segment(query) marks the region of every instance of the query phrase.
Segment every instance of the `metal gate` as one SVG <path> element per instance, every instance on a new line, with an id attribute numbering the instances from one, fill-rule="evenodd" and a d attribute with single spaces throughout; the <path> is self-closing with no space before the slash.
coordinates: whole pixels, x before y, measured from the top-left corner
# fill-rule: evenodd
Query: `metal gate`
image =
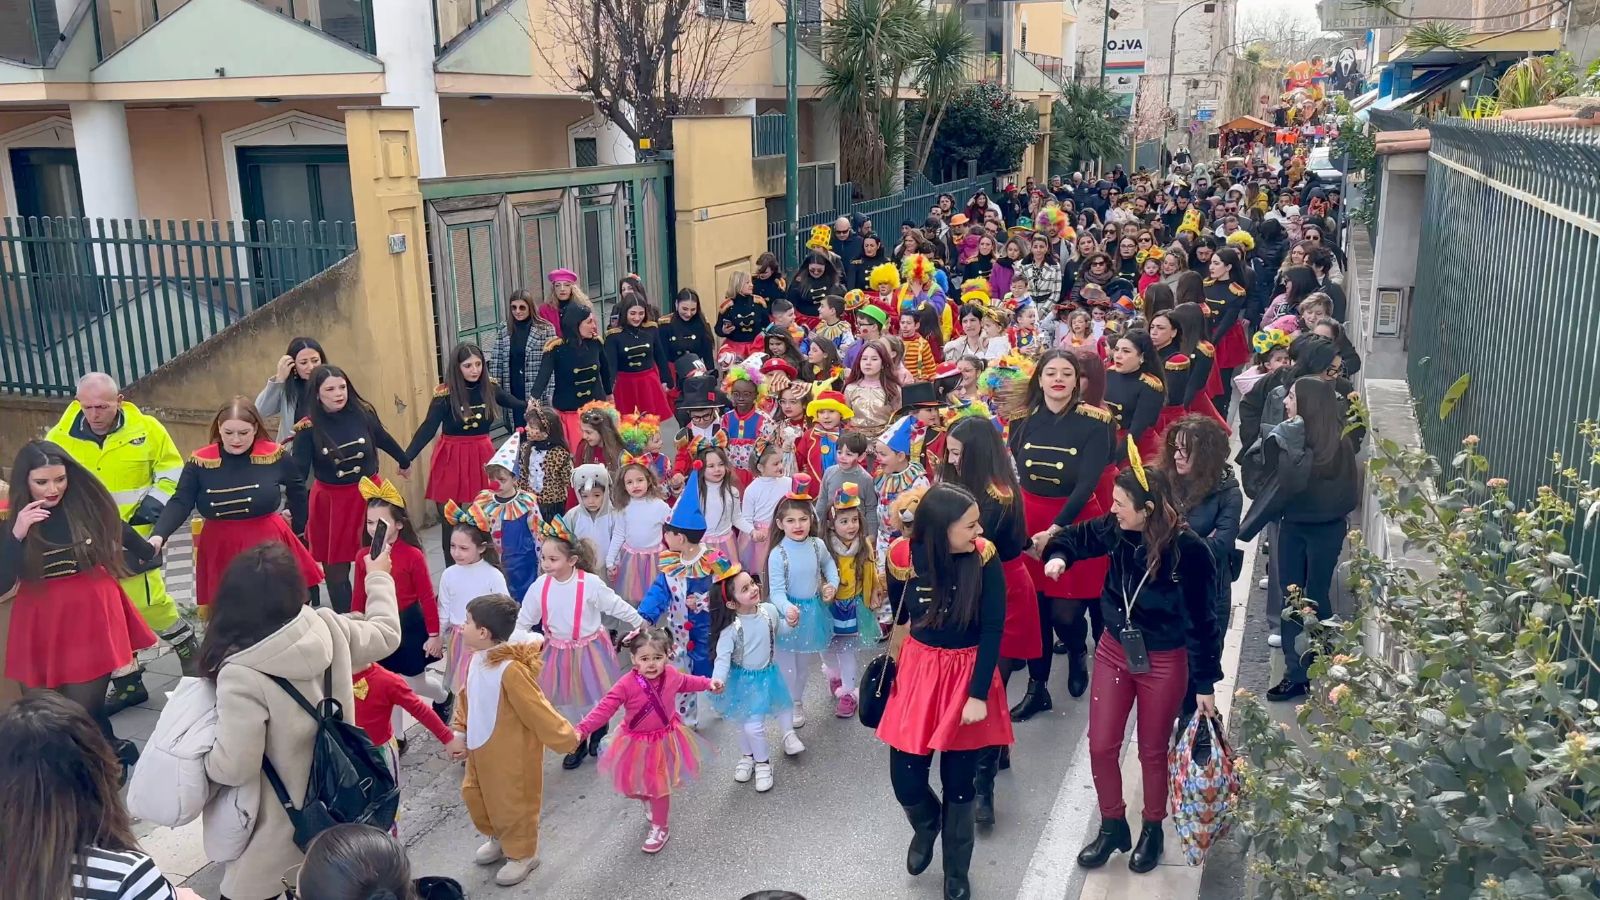
<path id="1" fill-rule="evenodd" d="M 663 161 L 637 164 L 423 180 L 420 188 L 426 203 L 433 284 L 441 357 L 463 340 L 488 348 L 507 316 L 508 295 L 519 288 L 527 290 L 537 306 L 548 290 L 547 271 L 567 267 L 578 275 L 579 288 L 594 302 L 603 325 L 617 297 L 619 280 L 629 273 L 638 274 L 658 309 L 671 293 L 671 251 L 667 231 L 669 165 Z"/>

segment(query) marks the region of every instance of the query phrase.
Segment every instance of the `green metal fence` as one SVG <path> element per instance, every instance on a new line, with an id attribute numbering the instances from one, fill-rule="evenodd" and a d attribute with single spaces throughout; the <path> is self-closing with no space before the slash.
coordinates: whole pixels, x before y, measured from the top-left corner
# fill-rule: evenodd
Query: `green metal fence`
<path id="1" fill-rule="evenodd" d="M 60 218 L 0 218 L 0 390 L 41 395 L 71 395 L 77 378 L 87 371 L 104 371 L 127 385 L 340 260 L 355 248 L 354 224 L 340 222 L 120 220 Z"/>
<path id="2" fill-rule="evenodd" d="M 798 233 L 791 237 L 797 247 L 797 258 L 804 257 L 804 246 L 812 227 L 818 224 L 830 224 L 839 217 L 858 213 L 873 220 L 875 233 L 897 237 L 901 221 L 912 220 L 920 226 L 941 194 L 948 193 L 955 197 L 957 211 L 964 210 L 968 201 L 977 190 L 984 189 L 993 192 L 998 173 L 976 174 L 975 164 L 968 163 L 969 173 L 966 178 L 935 184 L 922 175 L 916 175 L 905 189 L 878 199 L 861 201 L 854 200 L 855 184 L 850 182 L 840 184 L 835 188 L 834 207 L 800 217 Z M 784 221 L 768 219 L 768 247 L 780 260 L 784 259 L 786 232 Z"/>
<path id="3" fill-rule="evenodd" d="M 1480 435 L 1493 472 L 1526 498 L 1538 484 L 1550 483 L 1552 452 L 1579 466 L 1587 458 L 1574 426 L 1580 421 L 1600 419 L 1600 289 L 1600 136 L 1588 129 L 1555 129 L 1496 122 L 1430 124 L 1432 141 L 1421 227 L 1417 280 L 1409 326 L 1408 376 L 1426 448 L 1442 459 L 1452 458 L 1466 434 Z M 1600 572 L 1600 539 L 1592 529 L 1573 534 L 1571 552 L 1590 576 L 1577 589 L 1595 594 L 1593 573 Z M 1447 419 L 1439 418 L 1440 401 L 1453 382 L 1470 372 L 1471 385 Z M 1579 682 L 1590 696 L 1600 697 L 1600 671 L 1580 671 Z M 1593 618 L 1575 639 L 1600 650 L 1600 630 Z"/>
<path id="4" fill-rule="evenodd" d="M 784 156 L 786 148 L 786 131 L 787 115 L 780 113 L 768 113 L 752 117 L 752 153 L 757 158 L 765 157 Z"/>

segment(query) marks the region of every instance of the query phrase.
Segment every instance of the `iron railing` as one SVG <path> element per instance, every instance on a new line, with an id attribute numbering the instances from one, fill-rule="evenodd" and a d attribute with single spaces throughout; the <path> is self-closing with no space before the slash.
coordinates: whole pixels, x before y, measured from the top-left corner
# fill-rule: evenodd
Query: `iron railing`
<path id="1" fill-rule="evenodd" d="M 1587 456 L 1576 423 L 1600 419 L 1600 359 L 1593 336 L 1600 333 L 1600 278 L 1593 264 L 1600 254 L 1600 139 L 1594 130 L 1540 127 L 1493 120 L 1470 124 L 1457 121 L 1432 123 L 1415 292 L 1408 327 L 1408 376 L 1426 449 L 1444 461 L 1454 457 L 1467 434 L 1479 435 L 1492 475 L 1507 478 L 1513 495 L 1526 501 L 1538 485 L 1552 483 L 1552 452 L 1580 467 Z M 1569 535 L 1571 555 L 1589 575 L 1574 590 L 1594 594 L 1593 572 L 1600 571 L 1600 534 L 1580 529 Z M 1470 386 L 1448 417 L 1439 419 L 1440 400 L 1453 383 L 1470 372 Z M 1600 698 L 1600 673 L 1580 663 L 1576 681 L 1589 697 Z M 1571 637 L 1600 652 L 1595 619 Z"/>
<path id="2" fill-rule="evenodd" d="M 374 0 L 251 0 L 257 5 L 316 29 L 368 54 L 375 54 Z M 98 58 L 102 61 L 190 0 L 90 0 L 92 20 Z"/>
<path id="3" fill-rule="evenodd" d="M 355 248 L 354 226 L 346 222 L 236 222 L 51 218 L 0 218 L 0 390 L 43 395 L 69 395 L 80 374 L 102 370 L 127 385 L 336 263 Z"/>
<path id="4" fill-rule="evenodd" d="M 1060 57 L 1046 55 L 1029 51 L 1020 51 L 1021 55 L 1045 75 L 1058 84 L 1064 85 L 1072 73 L 1066 62 Z"/>
<path id="5" fill-rule="evenodd" d="M 433 27 L 436 54 L 506 2 L 508 0 L 432 0 Z"/>
<path id="6" fill-rule="evenodd" d="M 955 197 L 958 208 L 965 208 L 966 201 L 979 189 L 993 190 L 997 173 L 976 174 L 974 163 L 969 163 L 969 175 L 965 178 L 933 185 L 922 175 L 916 175 L 905 189 L 878 199 L 858 201 L 854 199 L 855 185 L 849 181 L 836 186 L 833 207 L 800 217 L 798 233 L 792 237 L 798 258 L 803 258 L 805 242 L 813 225 L 830 224 L 839 217 L 858 213 L 873 220 L 876 233 L 897 236 L 900 222 L 908 219 L 920 224 L 927 218 L 930 209 L 937 201 L 940 194 L 948 193 Z M 785 222 L 768 220 L 768 249 L 782 261 L 786 244 Z"/>
<path id="7" fill-rule="evenodd" d="M 784 155 L 786 150 L 787 124 L 787 115 L 780 113 L 770 113 L 752 117 L 752 151 L 754 156 L 758 158 Z"/>

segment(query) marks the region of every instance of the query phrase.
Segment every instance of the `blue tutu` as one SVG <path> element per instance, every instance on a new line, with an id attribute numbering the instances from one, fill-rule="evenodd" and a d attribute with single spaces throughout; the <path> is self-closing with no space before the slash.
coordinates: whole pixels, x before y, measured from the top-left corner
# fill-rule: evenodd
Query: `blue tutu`
<path id="1" fill-rule="evenodd" d="M 803 653 L 816 653 L 827 649 L 832 641 L 834 633 L 832 614 L 819 597 L 801 599 L 790 597 L 789 602 L 800 611 L 800 621 L 791 631 L 779 633 L 777 640 L 777 649 Z"/>
<path id="2" fill-rule="evenodd" d="M 790 693 L 776 664 L 759 669 L 731 668 L 723 693 L 709 695 L 712 706 L 722 718 L 737 722 L 773 715 L 794 708 Z"/>

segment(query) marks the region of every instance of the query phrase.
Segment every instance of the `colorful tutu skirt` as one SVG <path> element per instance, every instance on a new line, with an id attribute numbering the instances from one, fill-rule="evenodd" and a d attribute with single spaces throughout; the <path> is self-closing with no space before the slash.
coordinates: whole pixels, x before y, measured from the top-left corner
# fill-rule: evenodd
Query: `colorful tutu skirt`
<path id="1" fill-rule="evenodd" d="M 1040 614 L 1035 587 L 1026 562 L 1027 557 L 1020 555 L 1002 564 L 1002 572 L 1006 587 L 1006 612 L 1000 646 L 1001 656 L 1009 659 L 1028 660 L 1041 656 L 1043 651 Z"/>
<path id="2" fill-rule="evenodd" d="M 361 536 L 365 533 L 366 505 L 357 483 L 334 485 L 314 479 L 309 492 L 306 535 L 311 555 L 316 561 L 327 564 L 353 563 L 362 551 Z"/>
<path id="3" fill-rule="evenodd" d="M 540 687 L 553 706 L 571 721 L 581 718 L 600 701 L 615 683 L 619 675 L 619 665 L 606 631 L 600 629 L 588 637 L 577 641 L 546 637 L 543 668 L 538 679 Z"/>
<path id="4" fill-rule="evenodd" d="M 735 722 L 742 722 L 793 709 L 794 701 L 777 665 L 770 664 L 760 669 L 748 669 L 736 666 L 731 669 L 723 693 L 710 695 L 711 705 L 722 718 Z"/>
<path id="5" fill-rule="evenodd" d="M 770 540 L 765 542 L 758 542 L 752 537 L 746 535 L 739 557 L 741 563 L 744 569 L 759 578 L 765 581 L 771 544 Z"/>
<path id="6" fill-rule="evenodd" d="M 961 723 L 961 715 L 977 658 L 977 646 L 958 649 L 933 648 L 908 636 L 901 651 L 895 677 L 877 733 L 880 740 L 904 752 L 923 755 L 936 751 L 971 750 L 1014 743 L 1006 696 L 997 670 L 992 674 L 985 702 L 988 710 L 985 718 L 968 726 Z"/>
<path id="7" fill-rule="evenodd" d="M 622 728 L 599 761 L 600 772 L 611 780 L 616 791 L 627 798 L 644 799 L 668 796 L 686 783 L 698 778 L 705 752 L 701 740 L 680 720 L 675 720 L 669 727 L 657 731 L 635 732 Z"/>
<path id="8" fill-rule="evenodd" d="M 281 515 L 274 513 L 260 517 L 212 519 L 205 520 L 195 540 L 194 559 L 196 602 L 205 607 L 211 603 L 225 568 L 244 551 L 264 543 L 277 543 L 285 547 L 295 559 L 307 587 L 321 583 L 324 579 L 321 568 Z"/>
<path id="9" fill-rule="evenodd" d="M 435 445 L 429 471 L 425 498 L 440 505 L 450 500 L 462 505 L 469 504 L 484 489 L 494 489 L 483 469 L 493 456 L 494 447 L 489 435 L 441 435 Z"/>
<path id="10" fill-rule="evenodd" d="M 672 408 L 668 402 L 666 389 L 657 370 L 653 367 L 643 371 L 617 374 L 614 380 L 613 394 L 615 407 L 620 414 L 639 413 L 652 414 L 668 420 L 672 415 Z"/>
<path id="11" fill-rule="evenodd" d="M 453 694 L 464 689 L 469 666 L 468 665 L 471 652 L 461 634 L 460 628 L 456 626 L 445 626 L 446 686 Z"/>
<path id="12" fill-rule="evenodd" d="M 777 649 L 800 653 L 818 653 L 828 648 L 833 638 L 833 616 L 819 597 L 803 598 L 790 597 L 789 601 L 800 611 L 800 621 L 790 632 L 778 634 Z"/>
<path id="13" fill-rule="evenodd" d="M 116 579 L 103 569 L 96 569 L 51 579 L 21 581 L 13 603 L 5 657 L 5 677 L 33 688 L 49 688 L 94 681 L 132 662 L 135 651 L 155 645 L 157 637 L 137 611 Z"/>
<path id="14" fill-rule="evenodd" d="M 659 569 L 659 547 L 648 550 L 638 550 L 624 544 L 620 553 L 617 576 L 614 587 L 616 593 L 633 606 L 637 607 L 648 591 Z"/>
<path id="15" fill-rule="evenodd" d="M 1074 563 L 1056 580 L 1044 575 L 1042 561 L 1024 555 L 1024 564 L 1036 591 L 1054 599 L 1082 599 L 1100 597 L 1110 562 L 1104 557 Z M 1046 497 L 1024 490 L 1023 495 L 1026 530 L 1030 536 L 1050 528 L 1066 501 L 1064 497 Z M 1097 497 L 1091 496 L 1073 522 L 1081 522 L 1103 515 L 1103 510 Z"/>
<path id="16" fill-rule="evenodd" d="M 737 560 L 742 562 L 743 556 L 742 551 L 748 542 L 744 535 L 735 530 L 731 530 L 724 534 L 718 535 L 705 535 L 704 544 L 717 550 L 726 559 L 733 561 Z"/>

